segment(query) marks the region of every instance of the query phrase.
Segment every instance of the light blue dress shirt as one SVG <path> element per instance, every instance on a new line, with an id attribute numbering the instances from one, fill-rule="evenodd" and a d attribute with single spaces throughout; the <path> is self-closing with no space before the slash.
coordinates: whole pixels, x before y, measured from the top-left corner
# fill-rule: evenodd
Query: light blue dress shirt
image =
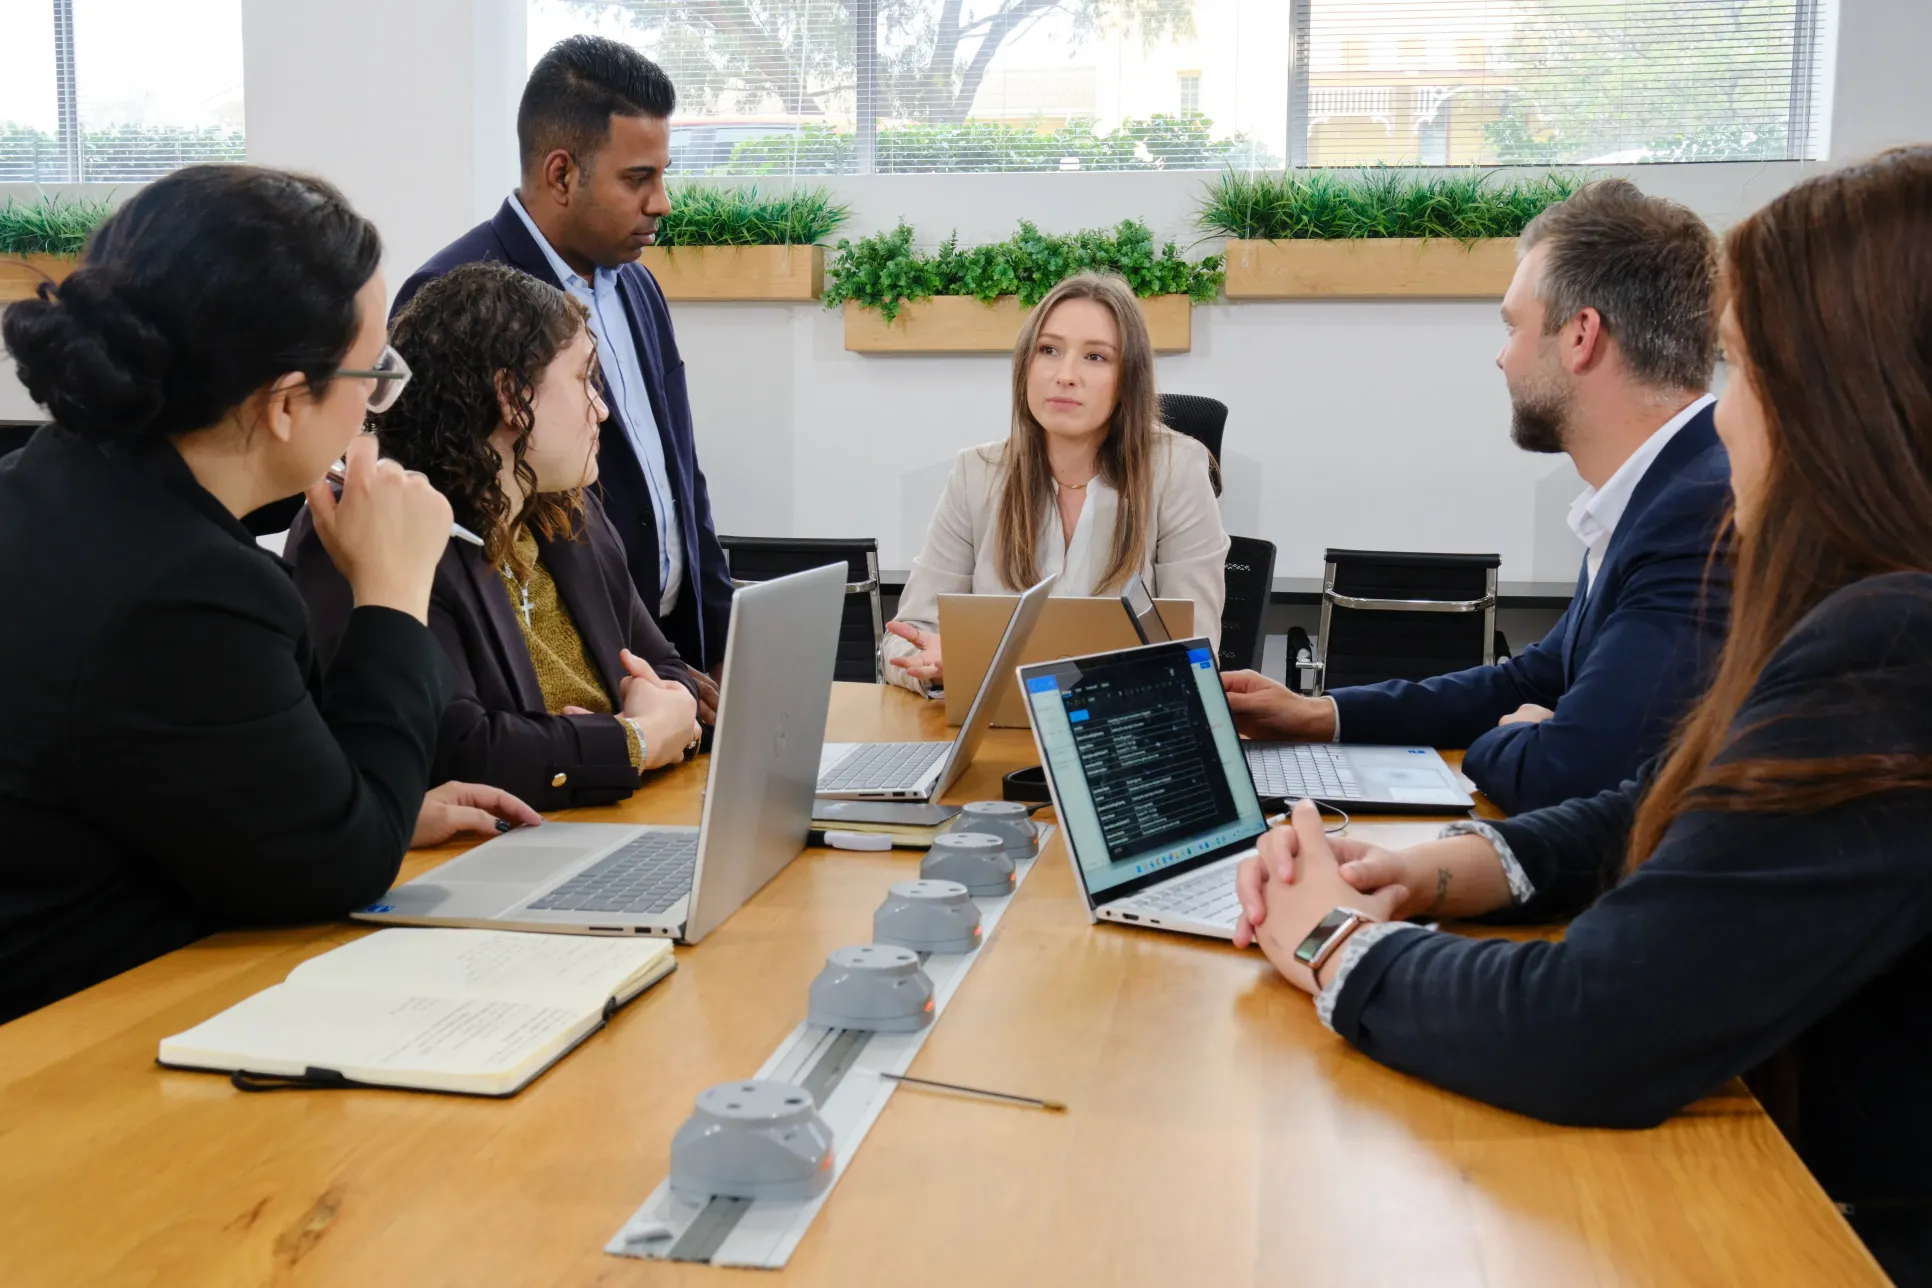
<path id="1" fill-rule="evenodd" d="M 664 449 L 651 406 L 615 270 L 599 267 L 594 270 L 594 282 L 587 282 L 561 259 L 513 192 L 510 202 L 566 291 L 586 306 L 606 389 L 623 425 L 651 492 L 659 556 L 660 616 L 669 616 L 676 604 L 684 578 L 684 553 L 675 493 L 670 483 Z"/>

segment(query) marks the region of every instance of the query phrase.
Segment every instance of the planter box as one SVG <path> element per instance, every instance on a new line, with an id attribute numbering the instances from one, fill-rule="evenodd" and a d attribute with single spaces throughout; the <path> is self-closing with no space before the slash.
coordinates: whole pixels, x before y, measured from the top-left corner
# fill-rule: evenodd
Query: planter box
<path id="1" fill-rule="evenodd" d="M 1506 290 L 1516 266 L 1516 240 L 1498 237 L 1467 245 L 1453 240 L 1378 239 L 1261 241 L 1232 239 L 1226 243 L 1226 295 L 1230 300 L 1255 299 L 1422 297 L 1451 298 L 1500 298 Z"/>
<path id="2" fill-rule="evenodd" d="M 844 305 L 845 347 L 848 351 L 870 353 L 1011 353 L 1027 311 L 1015 296 L 1004 296 L 987 305 L 970 296 L 940 296 L 908 303 L 890 325 L 878 311 L 848 300 Z M 1139 299 L 1156 352 L 1187 352 L 1191 347 L 1191 300 L 1184 294 Z"/>
<path id="3" fill-rule="evenodd" d="M 646 247 L 640 261 L 653 274 L 668 300 L 748 300 L 811 301 L 821 297 L 824 276 L 825 248 L 817 245 L 732 246 Z"/>
<path id="4" fill-rule="evenodd" d="M 59 283 L 76 264 L 75 258 L 61 256 L 36 254 L 26 256 L 0 255 L 0 303 L 30 298 L 34 295 L 39 283 L 47 277 Z"/>

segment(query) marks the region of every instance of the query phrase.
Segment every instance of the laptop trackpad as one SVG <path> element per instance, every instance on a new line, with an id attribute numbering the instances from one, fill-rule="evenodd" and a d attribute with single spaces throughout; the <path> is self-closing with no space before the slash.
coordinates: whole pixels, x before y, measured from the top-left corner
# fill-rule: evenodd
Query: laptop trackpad
<path id="1" fill-rule="evenodd" d="M 514 832 L 493 840 L 431 871 L 427 877 L 439 884 L 483 882 L 521 883 L 528 889 L 562 873 L 574 861 L 588 856 L 610 843 L 628 838 L 636 829 L 631 826 L 551 823 L 538 828 Z"/>
<path id="2" fill-rule="evenodd" d="M 1463 795 L 1444 785 L 1442 776 L 1430 767 L 1390 766 L 1386 767 L 1366 767 L 1362 772 L 1367 783 L 1385 789 L 1390 799 L 1401 803 L 1455 805 L 1463 804 Z"/>
<path id="3" fill-rule="evenodd" d="M 476 884 L 468 882 L 444 884 L 427 878 L 393 888 L 378 903 L 385 913 L 405 918 L 488 919 L 502 915 L 526 901 L 532 892 L 527 884 Z"/>

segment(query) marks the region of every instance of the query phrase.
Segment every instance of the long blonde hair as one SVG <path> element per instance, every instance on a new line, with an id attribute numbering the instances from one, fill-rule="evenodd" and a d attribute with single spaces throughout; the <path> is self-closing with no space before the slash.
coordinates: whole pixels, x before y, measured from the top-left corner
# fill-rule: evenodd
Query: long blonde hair
<path id="1" fill-rule="evenodd" d="M 1094 590 L 1103 592 L 1120 588 L 1140 565 L 1151 538 L 1155 435 L 1160 423 L 1151 338 L 1132 291 L 1123 279 L 1110 274 L 1084 273 L 1062 281 L 1030 312 L 1015 344 L 1012 369 L 1012 423 L 1004 453 L 1005 473 L 995 534 L 996 565 L 1006 586 L 1019 591 L 1039 580 L 1038 544 L 1056 496 L 1046 448 L 1046 431 L 1029 409 L 1027 394 L 1029 372 L 1044 323 L 1058 305 L 1072 299 L 1092 299 L 1112 312 L 1119 335 L 1117 402 L 1097 457 L 1098 476 L 1119 494 L 1119 510 L 1111 548 Z"/>

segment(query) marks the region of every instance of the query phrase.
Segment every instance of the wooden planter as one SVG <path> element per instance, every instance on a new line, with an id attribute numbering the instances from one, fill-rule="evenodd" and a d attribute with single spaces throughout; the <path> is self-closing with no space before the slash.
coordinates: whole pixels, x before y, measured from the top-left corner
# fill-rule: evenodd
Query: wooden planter
<path id="1" fill-rule="evenodd" d="M 1226 296 L 1231 300 L 1256 299 L 1426 297 L 1447 298 L 1500 298 L 1506 291 L 1516 266 L 1516 241 L 1512 238 L 1485 239 L 1469 245 L 1452 240 L 1379 239 L 1262 241 L 1231 239 L 1226 243 Z"/>
<path id="2" fill-rule="evenodd" d="M 646 247 L 641 262 L 653 274 L 668 300 L 740 300 L 811 301 L 821 297 L 824 276 L 825 248 L 819 245 L 732 246 Z"/>
<path id="3" fill-rule="evenodd" d="M 848 301 L 844 305 L 845 347 L 848 351 L 868 353 L 1011 353 L 1027 311 L 1015 296 L 1004 296 L 987 305 L 970 296 L 940 296 L 908 303 L 890 325 L 877 310 Z M 1184 294 L 1139 299 L 1156 352 L 1187 352 L 1191 347 L 1191 300 Z"/>
<path id="4" fill-rule="evenodd" d="M 76 260 L 71 257 L 36 254 L 23 256 L 0 255 L 0 303 L 31 298 L 42 280 L 51 279 L 58 283 L 75 267 Z"/>

